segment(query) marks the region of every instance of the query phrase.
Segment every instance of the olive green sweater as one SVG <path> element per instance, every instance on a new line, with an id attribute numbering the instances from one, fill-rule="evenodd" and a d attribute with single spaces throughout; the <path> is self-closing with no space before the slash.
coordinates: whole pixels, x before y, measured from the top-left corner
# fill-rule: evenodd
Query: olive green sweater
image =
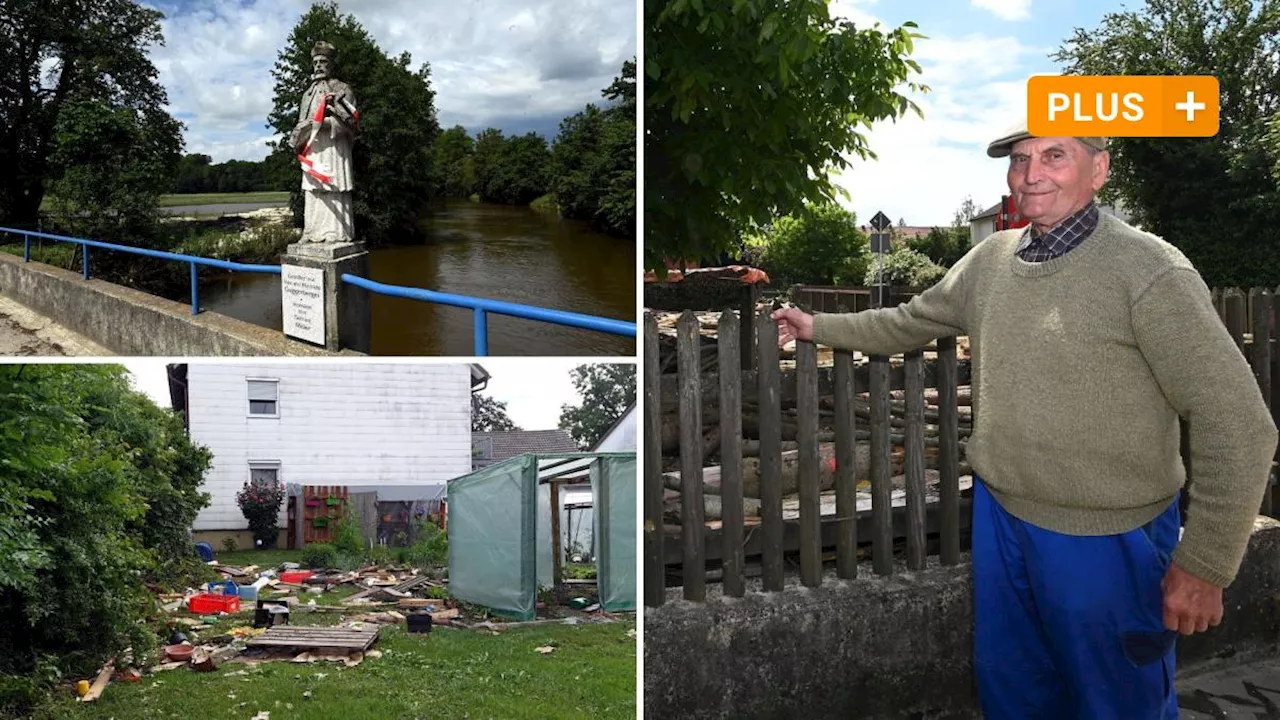
<path id="1" fill-rule="evenodd" d="M 1040 263 L 1027 263 L 1014 254 L 1021 230 L 997 232 L 977 245 L 938 283 L 900 307 L 849 314 L 818 314 L 813 325 L 817 343 L 884 356 L 905 352 L 943 336 L 968 334 L 971 347 L 974 429 L 966 450 L 972 466 L 1007 512 L 1031 524 L 1066 534 L 1097 535 L 1126 532 L 1145 524 L 1169 506 L 1184 483 L 1178 415 L 1189 420 L 1192 476 L 1187 524 L 1173 560 L 1188 572 L 1222 587 L 1230 584 L 1239 568 L 1265 487 L 1278 434 L 1248 364 L 1213 309 L 1207 287 L 1184 255 L 1170 244 L 1104 214 L 1096 231 L 1068 254 Z"/>

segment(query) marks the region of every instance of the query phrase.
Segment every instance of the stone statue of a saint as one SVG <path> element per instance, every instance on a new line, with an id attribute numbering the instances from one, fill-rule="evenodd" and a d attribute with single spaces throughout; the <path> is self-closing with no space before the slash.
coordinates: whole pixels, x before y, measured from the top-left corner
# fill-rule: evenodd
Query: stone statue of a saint
<path id="1" fill-rule="evenodd" d="M 313 66 L 312 84 L 302 97 L 298 122 L 291 135 L 291 144 L 297 154 L 303 171 L 302 188 L 305 200 L 304 226 L 301 243 L 348 243 L 354 241 L 352 204 L 353 170 L 352 151 L 358 128 L 359 117 L 355 95 L 350 86 L 332 77 L 335 47 L 322 41 L 315 44 L 312 52 Z"/>

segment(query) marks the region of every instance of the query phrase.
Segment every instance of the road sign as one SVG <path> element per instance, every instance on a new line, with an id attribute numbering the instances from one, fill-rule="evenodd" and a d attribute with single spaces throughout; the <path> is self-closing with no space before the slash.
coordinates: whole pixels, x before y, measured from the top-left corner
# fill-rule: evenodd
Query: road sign
<path id="1" fill-rule="evenodd" d="M 870 221 L 872 227 L 882 232 L 892 225 L 892 221 L 881 211 L 876 214 Z"/>
<path id="2" fill-rule="evenodd" d="M 890 234 L 886 233 L 878 232 L 870 234 L 871 250 L 875 253 L 887 253 L 891 252 Z"/>

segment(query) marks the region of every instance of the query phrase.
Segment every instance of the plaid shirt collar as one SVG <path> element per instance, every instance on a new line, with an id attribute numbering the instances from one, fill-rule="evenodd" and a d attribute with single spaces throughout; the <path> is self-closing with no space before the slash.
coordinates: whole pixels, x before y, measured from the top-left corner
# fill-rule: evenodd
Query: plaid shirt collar
<path id="1" fill-rule="evenodd" d="M 1077 246 L 1095 230 L 1098 224 L 1099 210 L 1092 200 L 1089 204 L 1044 234 L 1038 233 L 1033 226 L 1028 226 L 1017 247 L 1016 252 L 1019 257 L 1028 262 L 1043 262 L 1063 255 Z"/>

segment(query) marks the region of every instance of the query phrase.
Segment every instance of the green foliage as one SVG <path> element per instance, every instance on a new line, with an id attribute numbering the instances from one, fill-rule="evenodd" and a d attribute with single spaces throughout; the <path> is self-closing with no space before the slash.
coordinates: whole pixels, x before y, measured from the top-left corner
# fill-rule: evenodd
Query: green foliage
<path id="1" fill-rule="evenodd" d="M 472 393 L 471 432 L 512 431 L 517 431 L 521 429 L 507 416 L 506 403 L 478 393 Z"/>
<path id="2" fill-rule="evenodd" d="M 1280 238 L 1269 230 L 1280 225 L 1280 186 L 1275 173 L 1280 160 L 1280 133 L 1268 137 L 1268 124 L 1280 125 L 1280 0 L 1241 2 L 1218 0 L 1147 0 L 1139 9 L 1105 14 L 1097 28 L 1077 29 L 1054 56 L 1067 74 L 1110 75 L 1211 75 L 1219 79 L 1221 116 L 1220 131 L 1210 138 L 1114 138 L 1111 142 L 1111 178 L 1101 197 L 1122 200 L 1137 223 L 1183 250 L 1211 286 L 1274 286 L 1280 282 Z"/>
<path id="3" fill-rule="evenodd" d="M 585 450 L 599 441 L 613 424 L 623 415 L 636 400 L 636 377 L 634 365 L 618 364 L 589 364 L 575 367 L 570 373 L 573 384 L 582 402 L 579 406 L 562 405 L 558 428 L 568 431 L 570 436 Z"/>
<path id="4" fill-rule="evenodd" d="M 284 494 L 284 488 L 277 479 L 251 478 L 236 495 L 236 501 L 248 523 L 256 544 L 265 550 L 273 547 L 278 538 L 278 517 Z"/>
<path id="5" fill-rule="evenodd" d="M 359 556 L 363 556 L 366 551 L 366 543 L 360 529 L 358 518 L 352 513 L 348 512 L 331 525 L 330 541 L 334 549 L 340 554 L 347 554 Z"/>
<path id="6" fill-rule="evenodd" d="M 779 219 L 756 234 L 747 237 L 747 245 L 755 263 L 767 271 L 773 284 L 784 286 L 798 283 L 823 285 L 860 283 L 870 260 L 870 251 L 867 238 L 857 227 L 855 214 L 833 203 L 823 203 Z"/>
<path id="7" fill-rule="evenodd" d="M 534 132 L 520 136 L 504 137 L 500 130 L 489 128 L 482 132 L 477 140 L 474 158 L 475 188 L 483 201 L 503 204 L 526 205 L 547 192 L 550 184 L 550 169 L 551 156 L 545 139 Z"/>
<path id="8" fill-rule="evenodd" d="M 604 111 L 590 104 L 585 110 L 562 120 L 552 152 L 552 188 L 564 217 L 588 219 L 605 232 L 622 237 L 633 237 L 635 233 L 636 129 L 636 69 L 634 61 L 626 61 L 620 76 L 601 94 L 616 103 Z"/>
<path id="9" fill-rule="evenodd" d="M 53 207 L 63 216 L 63 223 L 74 234 L 109 241 L 134 241 L 136 237 L 154 234 L 158 196 L 170 190 L 182 143 L 180 124 L 158 108 L 139 109 L 128 106 L 115 106 L 106 100 L 87 99 L 68 102 L 60 110 L 54 133 L 54 149 L 50 161 L 54 169 L 47 184 L 50 192 L 57 200 Z"/>
<path id="10" fill-rule="evenodd" d="M 328 543 L 309 543 L 304 549 L 301 562 L 303 566 L 313 569 L 327 569 L 335 566 L 337 552 L 334 546 Z"/>
<path id="11" fill-rule="evenodd" d="M 946 273 L 947 269 L 934 263 L 927 256 L 904 245 L 898 245 L 884 259 L 883 270 L 886 283 L 892 286 L 922 288 L 936 284 Z M 874 260 L 867 270 L 863 283 L 868 286 L 876 284 L 876 270 Z"/>
<path id="12" fill-rule="evenodd" d="M 0 153 L 5 170 L 0 176 L 0 219 L 7 224 L 34 224 L 47 188 L 57 182 L 57 193 L 71 193 L 65 199 L 95 211 L 103 201 L 121 204 L 109 209 L 122 213 L 116 224 L 126 227 L 143 215 L 155 185 L 168 188 L 168 178 L 181 147 L 180 125 L 166 113 L 167 96 L 148 54 L 153 46 L 164 44 L 160 26 L 161 13 L 130 0 L 8 0 L 0 5 Z M 93 188 L 95 180 L 114 187 Z"/>
<path id="13" fill-rule="evenodd" d="M 144 665 L 156 640 L 141 622 L 155 611 L 146 583 L 178 588 L 194 581 L 201 566 L 189 537 L 191 523 L 210 498 L 198 489 L 212 458 L 207 450 L 191 444 L 180 419 L 130 388 L 124 369 L 114 365 L 10 365 L 0 365 L 0 648 L 0 675 L 29 675 L 36 685 L 10 679 L 0 680 L 0 706 L 14 707 L 53 675 L 84 675 L 94 672 L 108 656 L 132 646 L 135 660 Z"/>
<path id="14" fill-rule="evenodd" d="M 958 228 L 933 227 L 927 236 L 912 239 L 907 244 L 910 249 L 927 257 L 936 264 L 945 267 L 949 267 L 955 264 L 969 249 L 969 238 L 970 232 L 968 227 Z"/>
<path id="15" fill-rule="evenodd" d="M 274 163 L 276 168 L 293 167 L 289 181 L 296 224 L 302 224 L 301 172 L 287 138 L 298 120 L 300 99 L 311 83 L 312 64 L 311 51 L 316 41 L 326 40 L 336 47 L 334 76 L 353 87 L 360 114 L 359 137 L 354 147 L 354 173 L 356 180 L 353 201 L 356 236 L 373 245 L 384 245 L 396 240 L 409 241 L 421 237 L 416 221 L 420 207 L 431 193 L 432 146 L 440 131 L 434 104 L 435 93 L 430 84 L 430 66 L 424 62 L 415 72 L 409 68 L 411 57 L 407 52 L 393 58 L 385 54 L 354 16 L 341 14 L 336 2 L 314 3 L 294 27 L 274 66 L 274 108 L 267 123 L 285 138 L 277 143 L 274 154 L 285 156 Z"/>
<path id="16" fill-rule="evenodd" d="M 415 529 L 415 541 L 406 554 L 406 560 L 409 564 L 424 568 L 446 565 L 448 561 L 448 535 L 433 523 L 423 520 L 418 523 Z"/>
<path id="17" fill-rule="evenodd" d="M 476 185 L 475 170 L 472 157 L 475 143 L 463 126 L 458 125 L 443 132 L 436 140 L 432 148 L 431 183 L 433 193 L 438 196 L 464 198 L 471 195 Z"/>
<path id="18" fill-rule="evenodd" d="M 664 258 L 698 259 L 715 257 L 732 247 L 736 238 L 753 227 L 800 210 L 804 202 L 835 202 L 837 192 L 829 173 L 849 168 L 847 157 L 875 157 L 862 133 L 878 120 L 895 119 L 918 107 L 898 90 L 927 90 L 909 79 L 921 69 L 913 60 L 914 23 L 892 30 L 855 28 L 851 22 L 832 18 L 827 0 L 738 0 L 728 3 L 681 0 L 645 0 L 646 164 L 645 266 L 662 272 Z"/>
<path id="19" fill-rule="evenodd" d="M 265 191 L 287 191 L 291 186 L 273 175 L 272 169 L 266 161 L 230 160 L 214 165 L 210 156 L 202 154 L 188 154 L 183 156 L 178 164 L 173 192 L 186 194 L 203 193 L 235 193 Z"/>

